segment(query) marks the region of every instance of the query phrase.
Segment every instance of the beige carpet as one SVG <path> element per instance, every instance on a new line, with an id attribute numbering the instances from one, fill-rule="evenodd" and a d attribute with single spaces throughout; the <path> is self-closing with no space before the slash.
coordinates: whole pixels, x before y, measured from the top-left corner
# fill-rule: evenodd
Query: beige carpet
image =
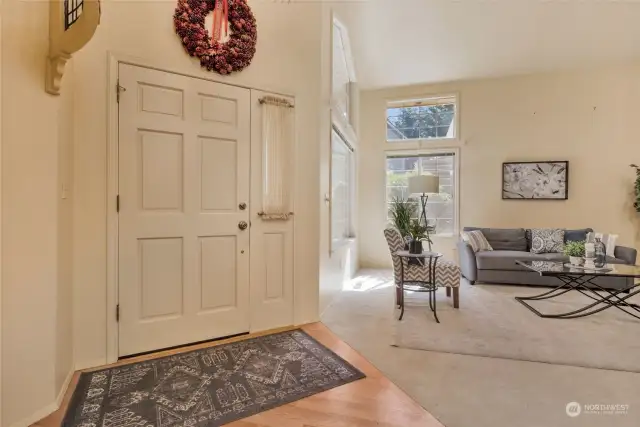
<path id="1" fill-rule="evenodd" d="M 364 270 L 323 313 L 322 320 L 335 333 L 366 357 L 399 386 L 448 427 L 574 427 L 637 427 L 640 416 L 640 374 L 635 373 L 521 361 L 501 358 L 481 357 L 394 347 L 390 345 L 394 336 L 391 272 L 384 270 Z M 567 417 L 565 410 L 567 403 L 575 401 L 584 404 L 629 404 L 629 412 L 625 415 L 583 414 L 575 418 Z M 471 287 L 461 289 L 461 310 L 469 309 Z M 442 322 L 446 321 L 445 306 L 451 303 L 442 291 L 438 296 L 438 303 L 443 311 Z M 517 288 L 529 293 L 537 289 Z M 481 284 L 480 289 L 489 287 Z"/>
<path id="2" fill-rule="evenodd" d="M 515 296 L 531 296 L 546 292 L 547 288 L 482 285 L 470 286 L 465 282 L 461 291 L 463 304 L 460 310 L 453 309 L 450 301 L 439 300 L 438 314 L 441 324 L 436 324 L 429 310 L 427 294 L 407 294 L 407 302 L 403 320 L 395 323 L 395 344 L 401 347 L 461 354 L 502 358 L 595 368 L 640 372 L 640 321 L 612 307 L 592 316 L 574 319 L 556 319 L 540 318 L 514 299 Z M 570 292 L 552 300 L 536 301 L 531 304 L 541 312 L 552 314 L 564 313 L 584 307 L 594 301 L 579 293 Z"/>

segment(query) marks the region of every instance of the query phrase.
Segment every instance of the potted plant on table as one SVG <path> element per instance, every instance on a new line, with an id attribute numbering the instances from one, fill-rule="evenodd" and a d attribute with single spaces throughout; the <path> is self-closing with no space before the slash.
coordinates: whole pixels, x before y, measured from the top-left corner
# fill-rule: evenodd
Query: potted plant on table
<path id="1" fill-rule="evenodd" d="M 584 261 L 583 257 L 585 256 L 585 241 L 570 241 L 565 244 L 564 252 L 566 256 L 569 256 L 570 264 L 576 266 L 581 266 Z"/>
<path id="2" fill-rule="evenodd" d="M 395 197 L 391 202 L 389 210 L 391 221 L 392 223 L 400 233 L 403 239 L 407 241 L 410 236 L 410 227 L 412 219 L 417 218 L 417 207 L 416 203 L 403 199 L 399 197 Z"/>
<path id="3" fill-rule="evenodd" d="M 427 233 L 428 227 L 420 223 L 420 220 L 414 219 L 410 221 L 409 231 L 409 235 L 411 238 L 409 245 L 409 252 L 413 254 L 420 254 L 423 252 L 422 241 L 428 239 Z"/>

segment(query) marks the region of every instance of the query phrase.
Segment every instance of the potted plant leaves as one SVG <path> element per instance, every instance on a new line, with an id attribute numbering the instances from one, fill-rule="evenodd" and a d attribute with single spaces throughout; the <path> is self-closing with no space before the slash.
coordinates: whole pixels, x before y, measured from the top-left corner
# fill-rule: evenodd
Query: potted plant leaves
<path id="1" fill-rule="evenodd" d="M 427 231 L 428 227 L 423 225 L 416 219 L 412 219 L 410 223 L 409 230 L 409 234 L 411 238 L 409 245 L 409 252 L 413 254 L 421 254 L 423 251 L 422 241 L 427 239 Z"/>
<path id="2" fill-rule="evenodd" d="M 566 256 L 569 256 L 570 264 L 576 266 L 580 266 L 584 263 L 585 249 L 585 241 L 570 241 L 565 244 L 564 252 Z"/>
<path id="3" fill-rule="evenodd" d="M 410 237 L 410 227 L 412 219 L 417 218 L 417 207 L 416 203 L 399 197 L 395 197 L 390 204 L 389 211 L 392 223 L 399 232 L 407 244 Z"/>
<path id="4" fill-rule="evenodd" d="M 634 207 L 636 211 L 636 212 L 640 213 L 640 168 L 638 165 L 632 164 L 631 167 L 635 169 L 636 175 L 635 186 L 635 190 Z"/>

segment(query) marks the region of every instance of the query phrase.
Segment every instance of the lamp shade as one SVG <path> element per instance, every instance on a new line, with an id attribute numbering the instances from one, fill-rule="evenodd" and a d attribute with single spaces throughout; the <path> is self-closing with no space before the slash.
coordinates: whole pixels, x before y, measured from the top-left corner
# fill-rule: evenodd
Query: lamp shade
<path id="1" fill-rule="evenodd" d="M 408 188 L 409 194 L 439 194 L 439 177 L 431 174 L 422 175 L 412 176 L 408 178 Z"/>

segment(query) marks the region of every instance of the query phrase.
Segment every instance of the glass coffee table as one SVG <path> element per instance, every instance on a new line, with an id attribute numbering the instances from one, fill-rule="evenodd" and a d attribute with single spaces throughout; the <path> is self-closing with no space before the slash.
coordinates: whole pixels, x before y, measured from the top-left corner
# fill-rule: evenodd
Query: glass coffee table
<path id="1" fill-rule="evenodd" d="M 596 278 L 604 276 L 631 278 L 636 279 L 640 278 L 640 267 L 635 265 L 607 264 L 603 269 L 590 269 L 568 265 L 561 262 L 543 261 L 516 261 L 516 264 L 545 276 L 556 277 L 562 284 L 551 290 L 535 296 L 527 297 L 515 297 L 516 300 L 540 317 L 546 318 L 569 319 L 584 317 L 598 313 L 610 308 L 614 307 L 640 320 L 640 306 L 627 301 L 632 297 L 640 293 L 640 285 L 634 279 L 631 286 L 620 289 L 607 289 L 594 282 Z M 572 291 L 578 292 L 594 301 L 581 308 L 560 314 L 543 314 L 527 302 L 552 299 Z"/>

